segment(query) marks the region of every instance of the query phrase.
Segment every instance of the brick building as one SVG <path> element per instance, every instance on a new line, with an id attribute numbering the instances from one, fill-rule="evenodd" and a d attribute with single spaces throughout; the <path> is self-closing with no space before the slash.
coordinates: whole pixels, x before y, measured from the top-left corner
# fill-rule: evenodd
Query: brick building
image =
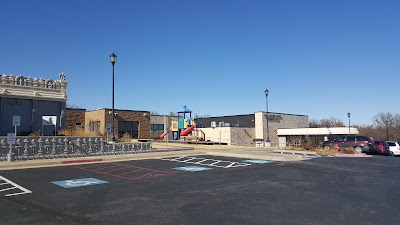
<path id="1" fill-rule="evenodd" d="M 85 115 L 86 109 L 71 108 L 67 108 L 66 111 L 66 130 L 73 131 L 84 131 L 85 119 Z"/>
<path id="2" fill-rule="evenodd" d="M 146 139 L 150 138 L 150 111 L 124 110 L 118 109 L 114 109 L 114 132 L 116 136 L 122 136 L 126 133 L 130 134 L 132 138 L 142 139 Z M 107 123 L 111 125 L 112 119 L 112 110 L 107 108 L 103 108 L 94 110 L 87 111 L 83 109 L 75 109 L 67 108 L 67 115 L 69 123 L 67 126 L 67 130 L 74 130 L 83 129 L 88 132 L 96 133 L 102 135 L 106 135 L 106 131 Z"/>

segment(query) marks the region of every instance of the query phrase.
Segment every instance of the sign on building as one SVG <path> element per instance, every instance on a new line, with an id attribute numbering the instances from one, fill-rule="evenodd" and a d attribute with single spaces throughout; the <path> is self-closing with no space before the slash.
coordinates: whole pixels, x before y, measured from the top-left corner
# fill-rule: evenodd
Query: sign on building
<path id="1" fill-rule="evenodd" d="M 7 144 L 15 144 L 16 137 L 15 133 L 7 133 Z"/>
<path id="2" fill-rule="evenodd" d="M 109 133 L 111 132 L 111 124 L 107 124 L 106 127 L 106 132 Z"/>
<path id="3" fill-rule="evenodd" d="M 14 115 L 12 119 L 12 122 L 13 126 L 20 126 L 20 116 L 16 115 Z"/>

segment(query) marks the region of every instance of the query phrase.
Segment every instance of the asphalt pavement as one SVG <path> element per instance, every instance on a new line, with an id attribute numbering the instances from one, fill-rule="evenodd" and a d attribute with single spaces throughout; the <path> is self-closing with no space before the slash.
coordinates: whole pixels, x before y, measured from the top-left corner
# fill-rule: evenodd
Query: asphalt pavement
<path id="1" fill-rule="evenodd" d="M 95 164 L 76 164 L 60 167 L 37 168 L 0 171 L 0 224 L 105 224 L 225 224 L 400 224 L 400 162 L 400 158 L 379 156 L 359 158 L 318 157 L 299 161 L 250 160 L 247 158 L 227 157 L 207 155 L 173 156 L 144 160 L 99 162 Z"/>

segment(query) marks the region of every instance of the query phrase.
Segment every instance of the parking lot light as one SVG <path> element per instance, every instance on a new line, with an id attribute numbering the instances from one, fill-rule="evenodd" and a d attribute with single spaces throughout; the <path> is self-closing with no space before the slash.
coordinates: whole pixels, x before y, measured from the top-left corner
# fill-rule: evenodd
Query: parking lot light
<path id="1" fill-rule="evenodd" d="M 110 60 L 112 64 L 112 117 L 111 134 L 111 140 L 112 142 L 116 142 L 115 136 L 114 133 L 114 116 L 115 118 L 114 109 L 114 65 L 117 59 L 117 57 L 113 52 L 110 56 Z"/>
<path id="2" fill-rule="evenodd" d="M 269 125 L 268 110 L 268 98 L 269 90 L 267 89 L 265 89 L 266 103 L 266 117 L 267 133 L 267 137 L 266 142 L 268 146 L 266 147 L 270 147 L 269 144 L 270 144 L 269 129 Z"/>
<path id="3" fill-rule="evenodd" d="M 350 120 L 351 114 L 349 111 L 347 114 L 348 118 L 349 123 L 348 121 L 349 125 L 349 136 L 351 134 L 350 125 Z"/>

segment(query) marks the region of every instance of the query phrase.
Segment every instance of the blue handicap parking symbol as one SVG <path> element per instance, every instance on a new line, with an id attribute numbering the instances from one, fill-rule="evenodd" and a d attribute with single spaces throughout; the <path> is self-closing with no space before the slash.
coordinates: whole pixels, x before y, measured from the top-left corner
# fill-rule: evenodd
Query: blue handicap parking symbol
<path id="1" fill-rule="evenodd" d="M 271 163 L 275 161 L 267 160 L 257 160 L 253 159 L 255 160 L 243 160 L 240 162 L 251 163 L 260 164 Z"/>
<path id="2" fill-rule="evenodd" d="M 108 183 L 107 181 L 100 180 L 92 178 L 83 178 L 81 179 L 66 180 L 60 181 L 55 181 L 50 183 L 52 183 L 60 186 L 64 188 L 72 188 L 85 186 L 101 184 Z"/>
<path id="3" fill-rule="evenodd" d="M 212 168 L 205 167 L 195 166 L 188 166 L 184 167 L 177 167 L 172 169 L 179 170 L 193 172 L 195 172 L 207 170 L 211 170 Z"/>

